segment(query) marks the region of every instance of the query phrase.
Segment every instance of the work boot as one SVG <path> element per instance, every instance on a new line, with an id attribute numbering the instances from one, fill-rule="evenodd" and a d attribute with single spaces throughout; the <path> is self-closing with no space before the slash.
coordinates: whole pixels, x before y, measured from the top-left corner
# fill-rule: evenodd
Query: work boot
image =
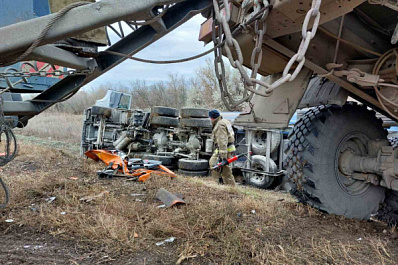
<path id="1" fill-rule="evenodd" d="M 224 184 L 232 186 L 235 186 L 235 179 L 232 173 L 232 172 L 231 168 L 227 165 L 223 167 L 222 170 L 221 174 L 223 179 Z"/>
<path id="2" fill-rule="evenodd" d="M 212 179 L 215 179 L 213 180 L 220 184 L 220 178 L 222 181 L 222 177 L 219 171 L 215 170 L 211 170 L 211 175 Z"/>

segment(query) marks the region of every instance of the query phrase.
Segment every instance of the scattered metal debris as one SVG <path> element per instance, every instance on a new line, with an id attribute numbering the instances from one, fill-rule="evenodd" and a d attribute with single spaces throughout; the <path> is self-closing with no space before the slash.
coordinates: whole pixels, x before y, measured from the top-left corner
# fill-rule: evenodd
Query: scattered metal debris
<path id="1" fill-rule="evenodd" d="M 170 192 L 163 188 L 160 188 L 157 193 L 156 196 L 156 198 L 163 202 L 166 206 L 168 208 L 178 204 L 185 204 L 185 201 L 174 194 Z"/>
<path id="2" fill-rule="evenodd" d="M 163 241 L 156 243 L 157 246 L 160 246 L 165 244 L 166 243 L 170 243 L 174 242 L 175 238 L 176 237 L 172 237 L 168 238 Z"/>
<path id="3" fill-rule="evenodd" d="M 31 249 L 37 250 L 42 248 L 45 246 L 37 245 L 33 246 L 29 245 L 24 245 L 23 248 L 26 249 L 33 248 Z"/>
<path id="4" fill-rule="evenodd" d="M 35 204 L 33 204 L 29 206 L 29 209 L 34 212 L 38 211 L 38 210 L 35 206 Z"/>
<path id="5" fill-rule="evenodd" d="M 45 199 L 46 202 L 50 204 L 51 203 L 55 200 L 56 200 L 56 197 L 54 196 L 52 197 L 48 197 L 50 198 Z"/>

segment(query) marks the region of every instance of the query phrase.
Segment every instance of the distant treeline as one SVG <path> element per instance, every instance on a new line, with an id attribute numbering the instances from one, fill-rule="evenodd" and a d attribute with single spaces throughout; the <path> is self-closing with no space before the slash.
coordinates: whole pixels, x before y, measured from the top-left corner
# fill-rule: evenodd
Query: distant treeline
<path id="1" fill-rule="evenodd" d="M 178 74 L 170 74 L 168 80 L 159 82 L 149 85 L 144 80 L 137 80 L 133 81 L 128 84 L 114 83 L 106 83 L 99 86 L 88 91 L 80 91 L 70 99 L 64 102 L 56 104 L 51 110 L 54 111 L 75 114 L 82 114 L 85 109 L 95 104 L 96 100 L 103 98 L 109 89 L 125 92 L 133 95 L 132 108 L 149 109 L 153 106 L 167 106 L 176 108 L 189 107 L 201 107 L 211 109 L 227 110 L 222 102 L 218 85 L 218 81 L 215 75 L 212 60 L 207 60 L 205 65 L 201 66 L 197 69 L 194 78 L 187 78 Z M 235 70 L 227 69 L 226 74 L 228 87 L 235 97 L 239 97 L 243 90 L 242 84 L 239 73 Z"/>

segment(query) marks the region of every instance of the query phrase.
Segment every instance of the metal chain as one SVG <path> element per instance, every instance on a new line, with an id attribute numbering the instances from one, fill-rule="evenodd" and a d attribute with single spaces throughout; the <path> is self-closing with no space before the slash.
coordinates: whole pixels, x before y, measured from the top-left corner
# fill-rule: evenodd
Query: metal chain
<path id="1" fill-rule="evenodd" d="M 71 76 L 82 75 L 86 75 L 90 74 L 95 70 L 91 69 L 86 69 L 82 70 L 68 70 L 64 71 L 60 70 L 53 70 L 53 72 L 48 72 L 45 70 L 40 70 L 33 72 L 20 71 L 10 72 L 6 72 L 0 73 L 0 78 L 9 78 L 14 77 L 27 78 L 35 76 L 43 77 L 50 76 L 55 76 L 57 77 L 65 75 Z"/>
<path id="2" fill-rule="evenodd" d="M 29 62 L 25 62 L 22 64 L 26 64 L 32 67 L 35 72 L 20 71 L 14 68 L 9 68 L 4 72 L 0 74 L 0 79 L 4 79 L 7 85 L 8 86 L 0 91 L 0 95 L 1 94 L 15 88 L 15 84 L 16 85 L 20 83 L 28 84 L 28 80 L 27 78 L 35 76 L 42 77 L 53 76 L 58 77 L 66 75 L 68 76 L 85 75 L 89 75 L 94 72 L 94 68 L 90 69 L 78 70 L 69 70 L 63 71 L 55 69 L 52 65 L 53 72 L 46 71 L 44 67 L 39 70 Z M 22 78 L 15 82 L 12 82 L 9 78 Z"/>
<path id="3" fill-rule="evenodd" d="M 267 26 L 266 20 L 269 14 L 271 7 L 267 0 L 255 0 L 255 10 L 263 10 L 261 15 L 254 15 L 255 21 L 254 30 L 256 35 L 255 39 L 256 43 L 252 53 L 250 65 L 252 69 L 250 77 L 243 67 L 243 58 L 241 49 L 237 41 L 233 37 L 228 23 L 230 19 L 230 12 L 228 0 L 222 0 L 224 7 L 224 16 L 220 10 L 220 5 L 219 0 L 213 0 L 214 15 L 213 28 L 213 39 L 214 45 L 220 44 L 222 40 L 222 33 L 224 33 L 225 43 L 224 48 L 231 65 L 239 70 L 243 80 L 245 91 L 245 96 L 241 100 L 235 101 L 226 86 L 225 77 L 225 71 L 222 59 L 222 48 L 220 47 L 215 53 L 215 67 L 216 75 L 220 85 L 221 94 L 224 103 L 229 110 L 235 109 L 237 105 L 250 100 L 254 94 L 265 97 L 269 97 L 276 88 L 283 84 L 294 80 L 300 72 L 304 65 L 305 61 L 305 54 L 309 46 L 310 42 L 314 37 L 318 28 L 321 14 L 319 10 L 322 0 L 313 0 L 311 9 L 307 13 L 303 23 L 302 32 L 302 40 L 298 51 L 289 61 L 286 66 L 280 79 L 271 84 L 266 83 L 256 78 L 262 61 L 262 44 Z M 266 88 L 264 93 L 259 92 L 255 87 L 257 84 Z M 309 30 L 309 24 L 312 18 L 314 19 L 312 30 Z M 243 29 L 254 20 L 250 19 L 245 25 L 240 25 Z M 295 63 L 299 63 L 292 73 L 289 73 L 292 69 Z M 260 9 L 260 1 L 265 7 Z M 218 36 L 215 36 L 217 27 L 218 27 Z M 219 65 L 222 69 L 220 74 Z M 249 96 L 247 91 L 251 92 Z"/>
<path id="4" fill-rule="evenodd" d="M 214 11 L 213 15 L 212 36 L 214 46 L 219 48 L 214 50 L 215 59 L 214 60 L 215 71 L 218 81 L 221 93 L 221 97 L 224 104 L 228 110 L 233 110 L 242 103 L 251 99 L 252 95 L 249 96 L 246 89 L 242 98 L 236 101 L 230 92 L 229 92 L 226 81 L 226 75 L 224 62 L 222 58 L 222 52 L 223 44 L 222 35 L 229 36 L 225 38 L 224 46 L 228 55 L 231 65 L 238 69 L 242 69 L 245 74 L 248 75 L 242 67 L 243 61 L 243 56 L 238 42 L 232 37 L 233 35 L 228 24 L 230 17 L 230 13 L 229 8 L 225 8 L 225 16 L 221 15 L 220 8 L 217 0 L 213 0 Z M 224 6 L 228 6 L 228 0 L 223 0 Z"/>

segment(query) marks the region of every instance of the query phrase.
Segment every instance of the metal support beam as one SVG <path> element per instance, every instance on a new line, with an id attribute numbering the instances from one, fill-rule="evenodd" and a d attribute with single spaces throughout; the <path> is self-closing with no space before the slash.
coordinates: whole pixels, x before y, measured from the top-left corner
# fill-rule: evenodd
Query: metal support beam
<path id="1" fill-rule="evenodd" d="M 350 83 L 334 75 L 330 75 L 326 77 L 331 81 L 339 85 L 351 93 L 350 95 L 355 99 L 363 103 L 365 103 L 370 107 L 371 107 L 380 113 L 396 121 L 395 118 L 388 114 L 382 107 L 378 100 L 370 95 L 361 90 Z M 287 56 L 292 57 L 295 53 L 286 47 L 276 41 L 269 38 L 264 41 L 264 44 L 274 49 L 282 54 Z M 304 65 L 308 68 L 312 70 L 317 74 L 325 74 L 329 73 L 327 70 L 307 59 Z"/>
<path id="2" fill-rule="evenodd" d="M 353 94 L 365 100 L 371 104 L 381 109 L 380 103 L 373 97 L 367 94 L 361 90 L 357 88 L 350 83 L 336 76 L 331 75 L 327 77 L 328 79 L 344 88 Z M 289 49 L 272 39 L 267 39 L 265 42 L 266 45 L 270 47 L 287 56 L 291 57 L 296 53 Z M 304 65 L 308 68 L 312 70 L 317 74 L 326 74 L 330 72 L 327 70 L 308 60 L 307 59 Z"/>
<path id="3" fill-rule="evenodd" d="M 52 45 L 45 45 L 35 49 L 32 54 L 27 57 L 28 60 L 43 61 L 52 64 L 66 67 L 81 70 L 87 69 L 91 67 L 93 68 L 97 65 L 95 59 L 89 59 L 80 57 L 71 52 L 58 48 Z"/>
<path id="4" fill-rule="evenodd" d="M 272 135 L 271 131 L 266 131 L 266 162 L 266 172 L 270 172 L 270 158 L 271 152 L 270 154 L 271 148 L 271 139 Z"/>
<path id="5" fill-rule="evenodd" d="M 74 8 L 68 12 L 56 22 L 46 35 L 41 44 L 47 44 L 70 37 L 104 26 L 123 20 L 140 20 L 148 18 L 148 14 L 154 7 L 163 5 L 182 2 L 183 0 L 103 0 L 98 2 Z M 0 62 L 9 60 L 11 54 L 17 54 L 21 53 L 25 50 L 38 38 L 40 34 L 50 21 L 57 14 L 53 14 L 0 28 L 0 34 L 1 38 L 0 47 Z"/>
<path id="6" fill-rule="evenodd" d="M 3 107 L 5 111 L 5 115 L 8 116 L 28 115 L 33 115 L 38 112 L 39 109 L 33 104 L 29 102 L 17 101 L 4 101 L 3 103 Z"/>
<path id="7" fill-rule="evenodd" d="M 47 90 L 36 97 L 32 101 L 24 102 L 24 105 L 14 102 L 8 103 L 4 110 L 5 115 L 22 115 L 20 121 L 25 122 L 29 119 L 55 104 L 60 100 L 78 91 L 84 85 L 110 70 L 127 59 L 118 56 L 102 53 L 96 59 L 98 64 L 97 71 L 87 77 L 83 76 L 68 76 Z M 184 2 L 177 4 L 170 8 L 163 17 L 163 21 L 168 30 L 163 34 L 159 34 L 149 25 L 141 27 L 116 43 L 107 50 L 133 55 L 159 39 L 179 26 L 187 21 L 195 15 L 211 7 L 213 1 L 209 0 L 188 0 Z M 30 112 L 26 112 L 27 108 Z"/>

